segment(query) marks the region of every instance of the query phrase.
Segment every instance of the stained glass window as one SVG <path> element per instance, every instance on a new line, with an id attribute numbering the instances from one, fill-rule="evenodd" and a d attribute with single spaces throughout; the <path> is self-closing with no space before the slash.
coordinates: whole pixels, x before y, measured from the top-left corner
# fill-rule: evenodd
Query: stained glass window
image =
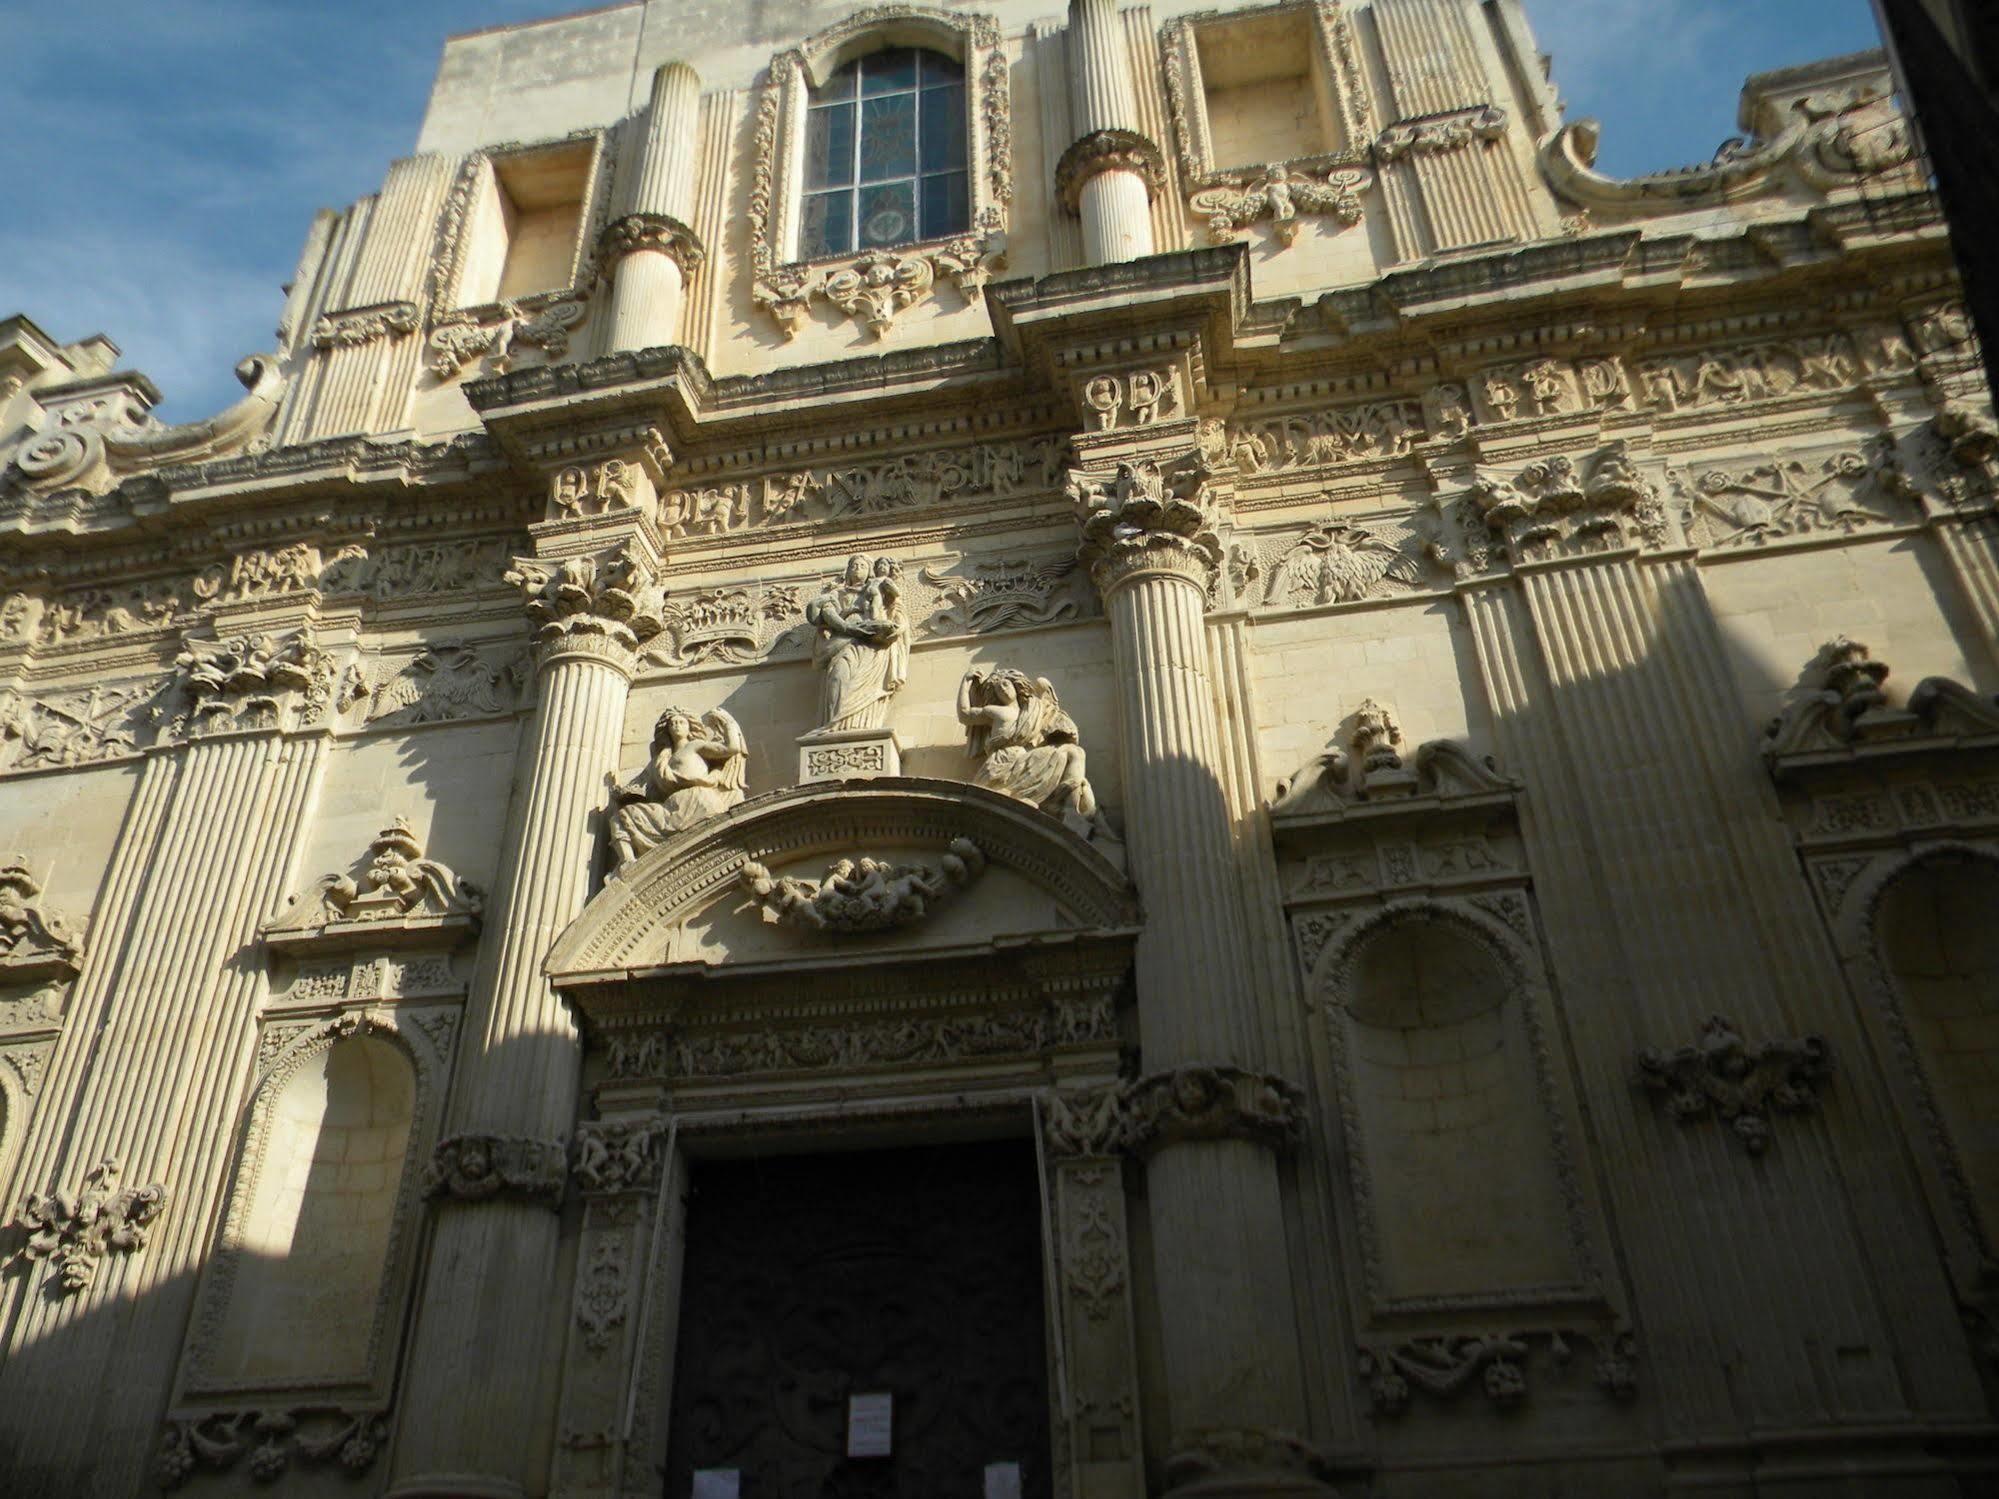
<path id="1" fill-rule="evenodd" d="M 848 62 L 811 93 L 807 119 L 805 178 L 799 256 L 808 259 L 940 238 L 966 230 L 969 223 L 965 78 L 959 61 L 935 52 L 905 47 L 877 51 Z"/>

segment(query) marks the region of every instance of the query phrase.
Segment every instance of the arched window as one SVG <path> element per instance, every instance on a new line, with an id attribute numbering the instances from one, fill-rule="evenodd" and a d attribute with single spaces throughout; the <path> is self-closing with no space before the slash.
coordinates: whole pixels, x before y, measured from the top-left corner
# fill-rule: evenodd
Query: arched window
<path id="1" fill-rule="evenodd" d="M 960 61 L 929 49 L 894 47 L 865 54 L 841 66 L 809 95 L 799 257 L 807 259 L 943 238 L 967 230 L 970 220 L 965 73 Z"/>
<path id="2" fill-rule="evenodd" d="M 1522 1001 L 1500 959 L 1454 924 L 1425 914 L 1393 920 L 1363 938 L 1348 965 L 1346 991 L 1334 1023 L 1342 1025 L 1345 1080 L 1358 1114 L 1358 1189 L 1368 1195 L 1384 1290 L 1390 1299 L 1542 1288 L 1571 1282 L 1577 1270 L 1554 1158 L 1550 1112 L 1538 1077 Z"/>
<path id="3" fill-rule="evenodd" d="M 1988 1236 L 1999 1226 L 1999 1022 L 1999 928 L 1991 919 L 1999 907 L 1999 864 L 1969 855 L 1938 853 L 1897 875 L 1883 892 L 1875 926 L 1881 959 L 1899 994 L 1910 1032 Z"/>

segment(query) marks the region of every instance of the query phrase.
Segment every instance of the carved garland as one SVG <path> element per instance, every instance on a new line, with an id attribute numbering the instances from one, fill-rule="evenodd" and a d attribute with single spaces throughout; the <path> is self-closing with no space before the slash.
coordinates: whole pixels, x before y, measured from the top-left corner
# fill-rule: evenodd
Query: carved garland
<path id="1" fill-rule="evenodd" d="M 1012 180 L 1009 74 L 999 29 L 992 17 L 909 5 L 869 7 L 772 59 L 756 108 L 749 210 L 753 300 L 768 311 L 787 339 L 805 327 L 814 300 L 825 300 L 867 325 L 877 338 L 886 336 L 900 312 L 929 294 L 939 276 L 950 279 L 968 303 L 976 302 L 992 273 L 1004 263 Z M 903 20 L 922 21 L 953 35 L 965 63 L 971 231 L 953 238 L 813 262 L 785 260 L 788 208 L 802 145 L 789 121 L 802 116 L 805 92 L 814 67 L 866 32 Z"/>

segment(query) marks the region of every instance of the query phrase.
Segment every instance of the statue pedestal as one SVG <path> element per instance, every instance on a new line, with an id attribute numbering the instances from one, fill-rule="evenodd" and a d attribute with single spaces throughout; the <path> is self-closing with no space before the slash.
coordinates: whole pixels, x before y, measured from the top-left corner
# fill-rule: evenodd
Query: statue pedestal
<path id="1" fill-rule="evenodd" d="M 891 729 L 883 728 L 822 730 L 799 737 L 799 784 L 900 775 L 900 746 Z"/>

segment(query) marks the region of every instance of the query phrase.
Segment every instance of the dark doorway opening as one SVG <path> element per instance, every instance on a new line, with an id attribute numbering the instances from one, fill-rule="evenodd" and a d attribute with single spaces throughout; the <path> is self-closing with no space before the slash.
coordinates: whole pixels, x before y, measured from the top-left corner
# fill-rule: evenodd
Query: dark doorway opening
<path id="1" fill-rule="evenodd" d="M 1040 1190 L 1031 1143 L 1007 1141 L 696 1163 L 692 1169 L 668 1443 L 666 1499 L 692 1499 L 697 1471 L 736 1470 L 743 1499 L 982 1499 L 989 1464 L 1018 1464 L 1021 1499 L 1045 1499 L 1050 1493 L 1047 1371 L 1044 1334 Z M 882 1394 L 892 1397 L 888 1456 L 848 1456 L 851 1399 Z M 727 1478 L 704 1479 L 708 1492 L 726 1492 Z"/>

